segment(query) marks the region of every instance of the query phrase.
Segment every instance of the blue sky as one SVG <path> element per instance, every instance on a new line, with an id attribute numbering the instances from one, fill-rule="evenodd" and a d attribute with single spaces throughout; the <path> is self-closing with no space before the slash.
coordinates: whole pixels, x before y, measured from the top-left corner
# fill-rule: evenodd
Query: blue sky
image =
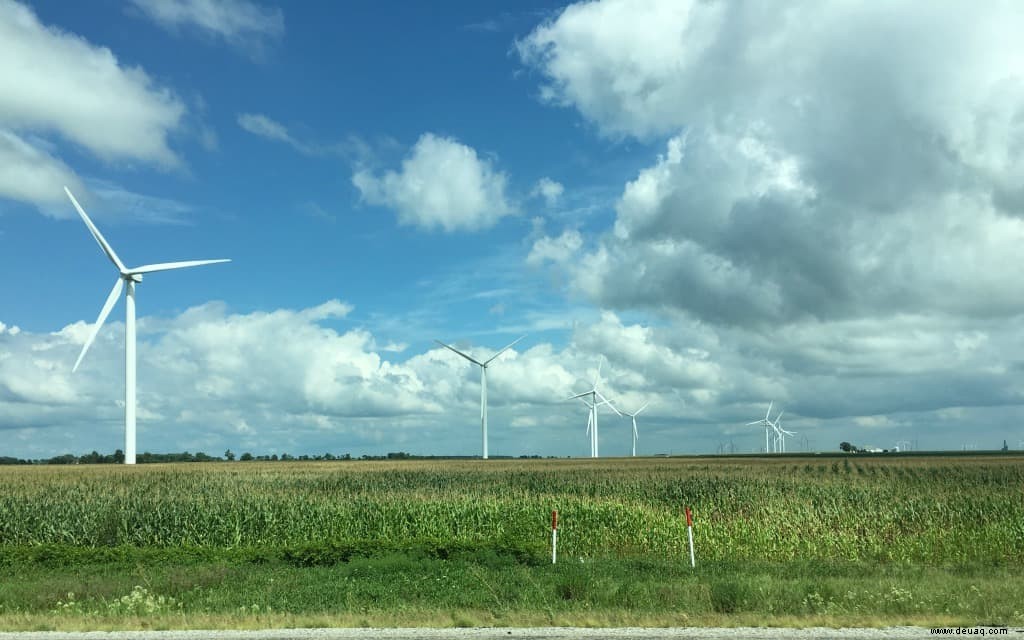
<path id="1" fill-rule="evenodd" d="M 745 426 L 774 401 L 798 436 L 787 448 L 835 449 L 841 440 L 887 448 L 907 439 L 924 448 L 992 448 L 1021 441 L 1024 290 L 1013 268 L 1024 233 L 1024 49 L 1017 39 L 1024 15 L 1016 3 L 951 3 L 930 14 L 914 3 L 852 8 L 841 3 L 599 2 L 289 3 L 193 0 L 76 3 L 0 1 L 0 340 L 0 429 L 9 433 L 2 455 L 36 457 L 121 447 L 124 309 L 118 304 L 78 372 L 69 371 L 115 276 L 61 190 L 69 185 L 127 264 L 228 257 L 233 263 L 147 276 L 139 288 L 139 450 L 460 454 L 479 452 L 478 373 L 432 340 L 448 340 L 483 357 L 525 333 L 528 337 L 496 363 L 490 377 L 491 451 L 496 454 L 587 455 L 585 412 L 562 398 L 585 389 L 603 355 L 606 393 L 626 410 L 651 402 L 641 421 L 640 453 L 756 451 L 764 434 Z M 622 456 L 629 450 L 628 422 L 602 414 L 602 453 Z"/>

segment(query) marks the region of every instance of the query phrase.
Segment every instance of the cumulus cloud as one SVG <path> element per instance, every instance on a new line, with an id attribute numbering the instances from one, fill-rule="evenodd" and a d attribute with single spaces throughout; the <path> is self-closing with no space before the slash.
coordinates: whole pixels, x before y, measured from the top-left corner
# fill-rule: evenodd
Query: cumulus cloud
<path id="1" fill-rule="evenodd" d="M 170 90 L 156 85 L 141 68 L 122 66 L 110 49 L 95 46 L 75 35 L 42 24 L 32 10 L 11 0 L 0 0 L 0 125 L 11 130 L 56 133 L 105 160 L 139 161 L 165 167 L 177 166 L 181 161 L 168 145 L 168 137 L 178 126 L 185 111 L 184 105 Z"/>
<path id="2" fill-rule="evenodd" d="M 1016 332 L 1003 330 L 1024 316 L 1024 284 L 1007 267 L 1024 238 L 1024 156 L 1017 152 L 1024 137 L 1024 8 L 1014 3 L 951 3 L 931 13 L 908 1 L 869 6 L 837 2 L 747 3 L 601 0 L 571 5 L 516 43 L 521 60 L 541 76 L 540 99 L 574 109 L 604 136 L 663 142 L 662 152 L 625 184 L 615 205 L 615 223 L 574 260 L 562 262 L 577 291 L 620 314 L 654 310 L 660 321 L 702 343 L 721 373 L 713 396 L 720 416 L 771 398 L 789 404 L 809 428 L 866 416 L 889 415 L 892 422 L 867 421 L 876 427 L 943 433 L 956 421 L 936 418 L 947 407 L 970 407 L 959 424 L 981 419 L 1006 423 L 1006 410 L 1021 402 L 1021 388 L 1006 376 L 1019 368 Z M 555 238 L 541 238 L 527 260 L 535 262 L 557 255 Z"/>
<path id="3" fill-rule="evenodd" d="M 285 30 L 283 14 L 279 8 L 268 8 L 247 0 L 130 0 L 148 18 L 166 29 L 173 30 L 184 28 L 192 28 L 209 35 L 220 38 L 234 45 L 251 46 L 282 36 Z"/>
<path id="4" fill-rule="evenodd" d="M 860 337 L 846 345 L 829 329 L 758 334 L 722 331 L 697 321 L 651 326 L 606 311 L 594 322 L 576 326 L 564 348 L 545 342 L 511 348 L 494 361 L 488 371 L 492 454 L 587 455 L 586 408 L 567 396 L 590 389 L 602 358 L 601 389 L 621 410 L 633 411 L 650 402 L 641 420 L 641 453 L 710 451 L 728 437 L 742 451 L 758 450 L 763 434 L 742 425 L 762 415 L 770 399 L 787 412 L 787 425 L 828 450 L 843 440 L 871 438 L 881 446 L 914 432 L 929 446 L 945 443 L 970 420 L 988 420 L 974 434 L 991 438 L 1010 419 L 1003 411 L 1024 395 L 1013 364 L 993 368 L 993 362 L 1024 363 L 1024 329 L 998 322 L 968 334 L 948 330 L 950 321 L 906 319 L 886 335 L 863 320 L 845 334 Z M 364 328 L 335 329 L 351 312 L 349 304 L 333 299 L 308 308 L 234 314 L 223 303 L 206 303 L 169 318 L 142 317 L 139 323 L 139 450 L 207 450 L 380 453 L 390 451 L 471 455 L 479 453 L 479 370 L 441 346 L 390 361 L 379 356 L 378 338 Z M 8 435 L 4 455 L 49 456 L 66 451 L 114 450 L 122 439 L 123 324 L 115 321 L 104 327 L 78 373 L 69 370 L 89 330 L 85 320 L 44 335 L 0 325 L 0 426 Z M 629 421 L 602 415 L 602 450 L 607 455 L 626 455 L 631 444 Z M 490 358 L 507 338 L 457 344 L 477 359 Z M 896 353 L 890 361 L 875 356 Z"/>
<path id="5" fill-rule="evenodd" d="M 531 193 L 534 196 L 542 197 L 548 207 L 553 207 L 558 203 L 564 191 L 564 185 L 547 177 L 543 177 L 537 183 Z"/>
<path id="6" fill-rule="evenodd" d="M 683 310 L 716 323 L 790 322 L 929 310 L 966 316 L 1013 315 L 1023 312 L 1024 285 L 1003 268 L 1024 238 L 1024 211 L 1013 176 L 1024 175 L 1024 157 L 1013 151 L 1024 139 L 1024 43 L 1014 35 L 1024 24 L 1024 9 L 1013 3 L 991 4 L 982 11 L 961 2 L 924 16 L 913 2 L 865 7 L 826 2 L 780 8 L 759 3 L 602 1 L 571 6 L 517 44 L 523 60 L 544 74 L 544 96 L 559 104 L 570 105 L 608 134 L 644 137 L 675 132 L 659 159 L 627 184 L 618 203 L 615 227 L 581 264 L 576 284 L 599 302 L 618 308 L 640 307 Z"/>
<path id="7" fill-rule="evenodd" d="M 379 177 L 365 168 L 356 172 L 351 179 L 366 202 L 396 210 L 400 223 L 430 230 L 439 228 L 446 232 L 482 230 L 493 226 L 503 217 L 514 213 L 514 208 L 506 199 L 506 174 L 494 169 L 490 161 L 479 157 L 474 149 L 453 139 L 424 133 L 404 160 L 400 171 L 388 171 Z"/>
<path id="8" fill-rule="evenodd" d="M 567 263 L 581 249 L 583 241 L 579 231 L 568 229 L 558 236 L 553 238 L 548 236 L 541 237 L 534 242 L 526 260 L 527 264 L 534 266 L 539 266 L 549 261 L 558 264 Z"/>

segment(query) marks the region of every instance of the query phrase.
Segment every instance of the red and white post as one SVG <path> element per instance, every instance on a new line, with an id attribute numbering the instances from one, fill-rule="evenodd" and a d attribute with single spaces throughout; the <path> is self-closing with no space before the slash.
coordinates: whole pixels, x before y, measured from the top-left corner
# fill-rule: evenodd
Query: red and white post
<path id="1" fill-rule="evenodd" d="M 555 564 L 557 559 L 557 537 L 558 517 L 557 510 L 552 510 L 551 538 L 552 542 L 552 564 Z"/>
<path id="2" fill-rule="evenodd" d="M 687 524 L 689 547 L 691 567 L 695 567 L 695 560 L 694 545 L 692 525 L 692 514 L 689 507 L 685 507 L 685 512 Z"/>

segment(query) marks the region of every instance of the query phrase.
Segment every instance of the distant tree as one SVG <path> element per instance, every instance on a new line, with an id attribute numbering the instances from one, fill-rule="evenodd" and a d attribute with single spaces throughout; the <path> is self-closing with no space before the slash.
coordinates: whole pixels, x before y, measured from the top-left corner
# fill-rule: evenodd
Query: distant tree
<path id="1" fill-rule="evenodd" d="M 102 461 L 102 456 L 95 450 L 90 453 L 84 455 L 79 458 L 79 462 L 83 464 L 96 464 Z"/>
<path id="2" fill-rule="evenodd" d="M 852 452 L 856 450 L 856 448 L 848 442 L 843 441 L 839 447 L 843 452 Z"/>
<path id="3" fill-rule="evenodd" d="M 270 458 L 271 461 L 277 461 L 278 459 L 278 458 L 277 454 L 272 454 Z"/>
<path id="4" fill-rule="evenodd" d="M 240 461 L 251 461 L 254 459 L 253 456 L 250 452 L 245 452 L 240 456 Z"/>
<path id="5" fill-rule="evenodd" d="M 227 449 L 224 454 L 224 456 L 225 460 L 230 461 L 234 461 L 235 459 L 235 454 L 229 449 Z"/>
<path id="6" fill-rule="evenodd" d="M 123 464 L 125 460 L 125 454 L 121 449 L 117 449 L 113 455 L 114 463 L 119 464 Z"/>

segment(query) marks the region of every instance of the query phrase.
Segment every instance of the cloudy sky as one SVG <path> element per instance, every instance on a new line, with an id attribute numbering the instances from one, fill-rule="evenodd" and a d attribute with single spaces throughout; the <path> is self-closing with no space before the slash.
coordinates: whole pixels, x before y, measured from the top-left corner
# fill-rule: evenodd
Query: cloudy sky
<path id="1" fill-rule="evenodd" d="M 566 5 L 535 1 L 261 3 L 250 0 L 0 1 L 0 454 L 34 458 L 123 447 L 124 303 L 119 303 L 77 372 L 70 371 L 116 276 L 62 191 L 68 185 L 127 264 L 227 257 L 232 263 L 150 275 L 138 286 L 139 451 L 380 454 L 391 451 L 462 455 L 479 454 L 479 370 L 432 342 L 443 339 L 483 359 L 525 333 L 488 371 L 491 455 L 588 455 L 586 408 L 564 398 L 589 388 L 603 355 L 602 390 L 625 412 L 651 403 L 640 417 L 639 454 L 761 450 L 764 432 L 748 426 L 774 402 L 794 436 L 787 449 L 836 450 L 841 440 L 887 448 L 908 440 L 922 449 L 998 448 L 1024 439 L 1024 3 L 922 2 L 605 0 Z M 601 454 L 627 455 L 631 445 L 629 421 L 606 412 L 600 418 Z"/>

